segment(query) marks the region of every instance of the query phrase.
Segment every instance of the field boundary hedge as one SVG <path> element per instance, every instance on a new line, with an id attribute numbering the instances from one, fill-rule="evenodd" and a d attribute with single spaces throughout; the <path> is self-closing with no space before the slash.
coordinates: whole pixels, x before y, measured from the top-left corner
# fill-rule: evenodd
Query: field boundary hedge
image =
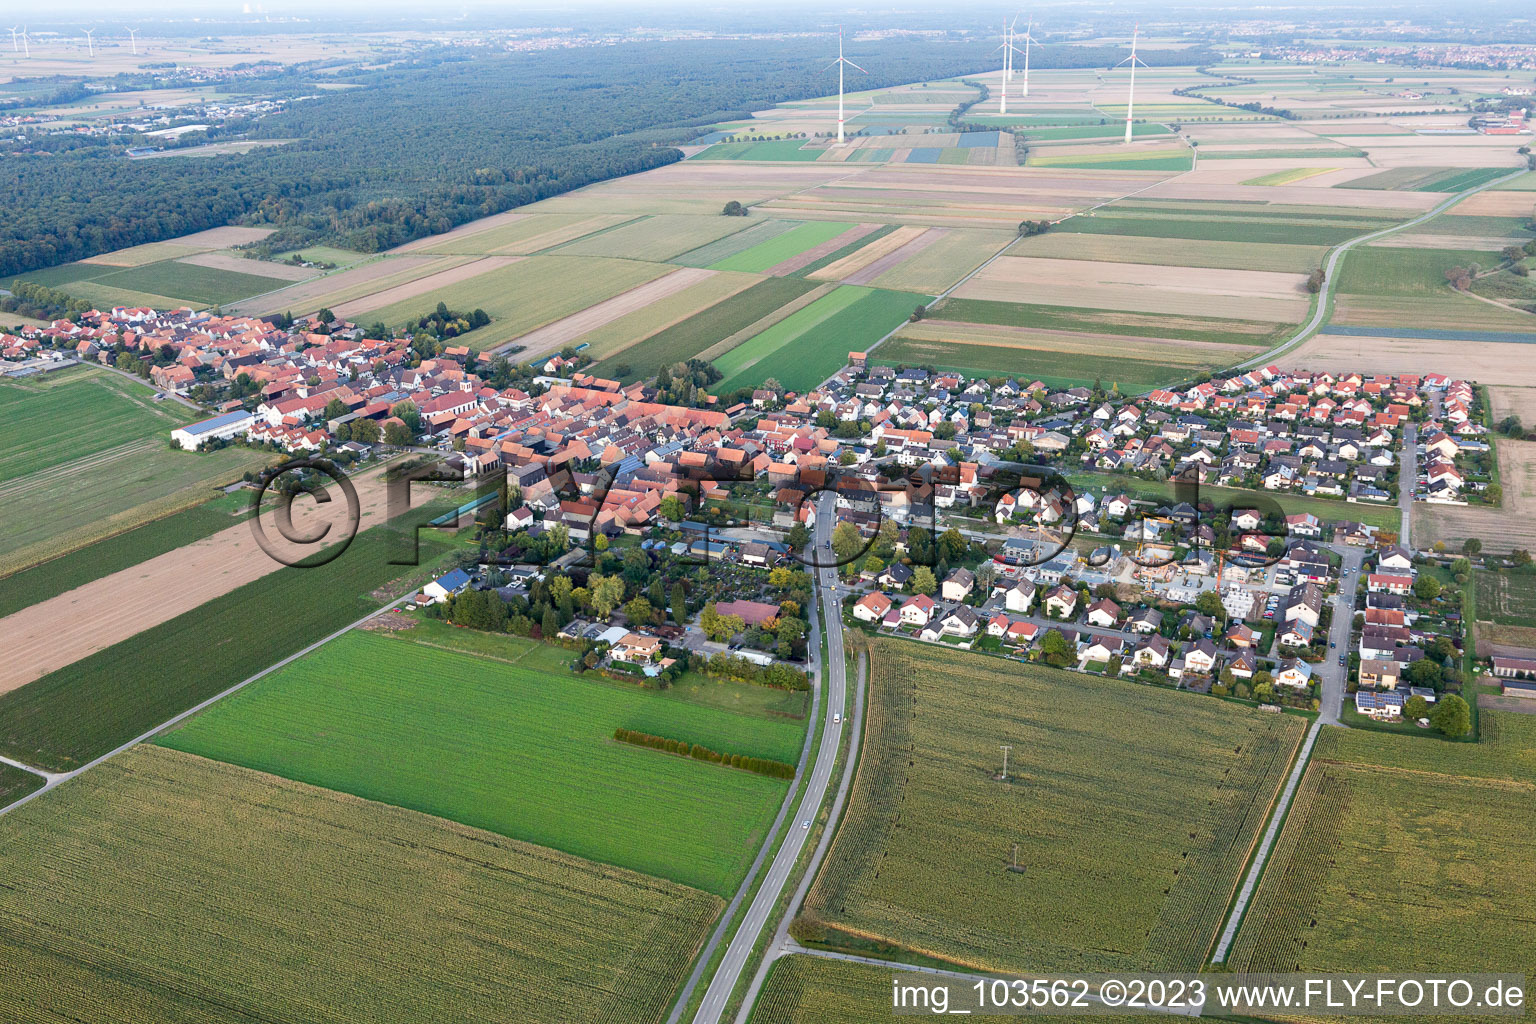
<path id="1" fill-rule="evenodd" d="M 614 730 L 614 740 L 644 747 L 759 774 L 774 778 L 789 779 L 794 777 L 796 769 L 794 765 L 770 759 L 736 754 L 725 754 L 703 746 L 620 727 Z"/>

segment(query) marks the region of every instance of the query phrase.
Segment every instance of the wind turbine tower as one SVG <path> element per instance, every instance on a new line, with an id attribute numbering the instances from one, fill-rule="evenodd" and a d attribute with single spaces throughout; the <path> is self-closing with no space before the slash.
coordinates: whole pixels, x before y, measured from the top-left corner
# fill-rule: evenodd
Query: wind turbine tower
<path id="1" fill-rule="evenodd" d="M 1024 63 L 1021 96 L 1026 99 L 1029 94 L 1030 49 L 1032 42 L 1032 17 L 1027 23 L 1026 31 L 1024 35 L 1025 47 L 1023 51 Z"/>
<path id="2" fill-rule="evenodd" d="M 24 50 L 24 55 L 26 58 L 30 58 L 30 45 L 28 33 L 26 27 L 23 27 L 21 37 Z"/>
<path id="3" fill-rule="evenodd" d="M 838 102 L 837 145 L 845 144 L 844 121 L 844 64 L 866 74 L 866 70 L 843 56 L 843 33 L 840 25 L 838 41 L 838 56 L 831 66 L 837 66 L 839 79 Z"/>
<path id="4" fill-rule="evenodd" d="M 87 37 L 89 55 L 91 59 L 94 59 L 94 50 L 93 41 L 94 29 L 85 30 L 85 34 Z"/>
<path id="5" fill-rule="evenodd" d="M 1012 65 L 1011 60 L 1012 44 L 1009 24 L 1005 21 L 1003 25 L 1003 42 L 999 48 L 1003 55 L 1003 64 L 1001 74 L 999 94 L 999 115 L 1006 114 L 1007 84 L 1011 76 Z"/>
<path id="6" fill-rule="evenodd" d="M 1124 141 L 1127 145 L 1131 144 L 1133 131 L 1132 126 L 1135 71 L 1138 63 L 1147 66 L 1136 55 L 1137 36 L 1139 32 L 1139 23 L 1133 30 L 1133 37 L 1130 56 L 1119 64 L 1128 64 L 1130 69 L 1130 77 L 1128 93 L 1126 121 Z"/>
<path id="7" fill-rule="evenodd" d="M 133 56 L 137 56 L 136 41 L 136 34 L 139 29 L 127 29 L 127 31 L 130 36 L 132 51 Z"/>

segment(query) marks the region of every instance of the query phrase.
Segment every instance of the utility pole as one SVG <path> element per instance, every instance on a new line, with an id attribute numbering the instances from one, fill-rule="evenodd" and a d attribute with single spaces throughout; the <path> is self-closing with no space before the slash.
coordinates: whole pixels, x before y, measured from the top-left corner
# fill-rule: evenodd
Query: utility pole
<path id="1" fill-rule="evenodd" d="M 1003 770 L 999 780 L 1006 781 L 1007 777 L 1007 770 L 1008 756 L 1011 749 L 1011 745 L 999 745 L 1003 753 Z"/>

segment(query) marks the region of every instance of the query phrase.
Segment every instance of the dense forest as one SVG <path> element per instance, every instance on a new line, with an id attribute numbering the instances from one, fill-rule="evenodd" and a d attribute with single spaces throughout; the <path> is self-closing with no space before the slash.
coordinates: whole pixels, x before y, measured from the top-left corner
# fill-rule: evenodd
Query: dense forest
<path id="1" fill-rule="evenodd" d="M 610 177 L 646 170 L 680 158 L 672 146 L 689 138 L 701 124 L 740 118 L 777 102 L 824 94 L 831 85 L 814 42 L 799 39 L 649 43 L 525 54 L 489 53 L 418 60 L 383 70 L 332 73 L 327 79 L 357 87 L 319 92 L 293 70 L 240 85 L 259 94 L 309 95 L 255 125 L 251 136 L 296 142 L 213 159 L 124 160 L 120 144 L 0 159 L 0 277 L 237 221 L 279 229 L 265 246 L 275 252 L 322 240 L 369 253 Z M 890 40 L 861 44 L 856 55 L 871 74 L 857 77 L 859 89 L 958 75 L 991 63 L 987 42 L 952 43 Z M 1093 66 L 1119 59 L 1115 48 L 1044 47 L 1039 66 Z M 1190 52 L 1146 53 L 1148 63 L 1191 60 Z"/>

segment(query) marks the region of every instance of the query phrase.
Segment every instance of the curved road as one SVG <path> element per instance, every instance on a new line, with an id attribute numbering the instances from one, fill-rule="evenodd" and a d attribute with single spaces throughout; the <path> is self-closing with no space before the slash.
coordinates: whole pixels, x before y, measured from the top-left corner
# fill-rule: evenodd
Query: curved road
<path id="1" fill-rule="evenodd" d="M 709 985 L 694 1019 L 694 1024 L 718 1024 L 756 942 L 770 922 L 773 909 L 791 874 L 810 833 L 801 823 L 815 820 L 830 782 L 847 713 L 845 705 L 846 679 L 841 620 L 841 599 L 837 593 L 836 568 L 815 568 L 817 583 L 815 602 L 824 618 L 828 654 L 817 682 L 827 702 L 821 746 L 802 798 L 788 832 Z M 825 558 L 830 556 L 836 504 L 835 494 L 825 491 L 817 502 L 813 548 Z"/>
<path id="2" fill-rule="evenodd" d="M 1324 267 L 1325 277 L 1312 318 L 1293 336 L 1261 355 L 1235 365 L 1234 369 L 1240 370 L 1265 365 L 1271 360 L 1305 339 L 1322 327 L 1327 318 L 1337 265 L 1344 254 L 1354 247 L 1421 224 L 1443 213 L 1469 196 L 1525 174 L 1526 168 L 1520 168 L 1512 173 L 1455 194 L 1418 217 L 1400 224 L 1347 240 L 1336 247 L 1330 252 Z"/>

